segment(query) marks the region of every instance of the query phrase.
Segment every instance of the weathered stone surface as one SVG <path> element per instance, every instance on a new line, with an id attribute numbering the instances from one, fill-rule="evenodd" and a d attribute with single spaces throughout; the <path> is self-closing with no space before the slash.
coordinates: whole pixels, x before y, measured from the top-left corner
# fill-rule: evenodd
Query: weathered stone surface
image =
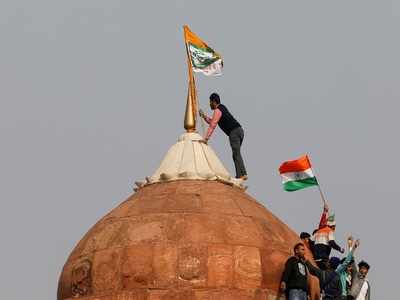
<path id="1" fill-rule="evenodd" d="M 239 289 L 255 289 L 261 286 L 262 277 L 261 262 L 260 253 L 258 248 L 252 247 L 242 246 L 234 247 L 234 286 Z"/>
<path id="2" fill-rule="evenodd" d="M 202 211 L 206 213 L 214 213 L 217 211 L 222 211 L 228 215 L 238 215 L 242 216 L 242 213 L 240 209 L 233 199 L 225 196 L 223 193 L 217 193 L 207 192 L 201 195 Z"/>
<path id="3" fill-rule="evenodd" d="M 93 293 L 95 294 L 101 292 L 112 290 L 114 291 L 121 289 L 121 284 L 120 277 L 121 271 L 120 267 L 121 253 L 121 249 L 107 249 L 95 253 L 94 257 L 93 266 L 92 278 L 93 286 Z"/>
<path id="4" fill-rule="evenodd" d="M 154 281 L 155 279 L 154 285 L 159 288 L 164 288 L 173 287 L 177 285 L 177 272 L 176 272 L 178 264 L 178 249 L 176 244 L 172 243 L 164 243 L 160 244 L 156 244 L 154 247 L 153 257 L 153 261 Z"/>
<path id="5" fill-rule="evenodd" d="M 233 286 L 233 261 L 233 247 L 229 245 L 209 245 L 208 250 L 208 287 L 224 287 L 228 288 Z"/>
<path id="6" fill-rule="evenodd" d="M 90 259 L 85 259 L 77 263 L 73 267 L 72 272 L 72 277 L 71 281 L 72 283 L 71 287 L 72 297 L 79 297 L 89 295 L 91 294 L 92 284 L 91 274 L 92 272 L 92 263 Z"/>
<path id="7" fill-rule="evenodd" d="M 183 214 L 169 214 L 169 215 L 166 222 L 166 236 L 168 240 L 172 242 L 179 243 L 184 240 L 185 234 L 185 215 Z"/>
<path id="8" fill-rule="evenodd" d="M 158 213 L 162 213 L 164 210 L 165 205 L 168 199 L 168 194 L 156 194 L 149 197 L 144 197 L 146 196 L 139 197 L 137 200 L 131 199 L 135 201 L 134 206 L 130 209 L 135 212 L 138 211 L 142 216 L 142 214 L 153 213 L 151 214 Z M 129 215 L 130 215 L 128 211 L 127 213 Z"/>
<path id="9" fill-rule="evenodd" d="M 175 195 L 168 197 L 164 210 L 168 212 L 187 212 L 185 213 L 194 212 L 199 212 L 201 208 L 200 194 L 180 193 L 175 194 Z"/>
<path id="10" fill-rule="evenodd" d="M 123 249 L 123 257 L 121 265 L 122 284 L 122 288 L 128 290 L 141 288 L 154 287 L 153 256 L 153 244 L 141 244 L 133 245 Z"/>
<path id="11" fill-rule="evenodd" d="M 225 216 L 225 231 L 227 239 L 226 238 L 227 243 L 234 245 L 245 245 L 249 246 L 262 247 L 263 243 L 262 236 L 256 225 L 251 218 L 242 216 Z"/>
<path id="12" fill-rule="evenodd" d="M 260 251 L 262 271 L 262 288 L 267 288 L 273 290 L 279 290 L 279 281 L 271 281 L 270 278 L 279 278 L 282 274 L 284 267 L 285 262 L 290 254 L 279 249 L 275 249 L 271 248 L 272 249 L 261 249 Z"/>
<path id="13" fill-rule="evenodd" d="M 223 289 L 219 290 L 210 290 L 196 291 L 195 295 L 195 299 L 198 300 L 229 300 L 233 299 L 238 300 L 253 300 L 254 296 L 253 291 L 238 290 L 232 289 Z"/>
<path id="14" fill-rule="evenodd" d="M 186 242 L 197 243 L 225 243 L 225 225 L 223 221 L 219 215 L 213 214 L 189 214 L 185 216 L 185 236 Z"/>
<path id="15" fill-rule="evenodd" d="M 206 245 L 194 244 L 186 245 L 178 249 L 179 256 L 178 261 L 178 277 L 180 286 L 205 287 L 207 280 L 207 260 L 208 254 Z"/>
<path id="16" fill-rule="evenodd" d="M 130 244 L 135 244 L 137 243 L 148 242 L 166 240 L 165 230 L 167 222 L 167 216 L 164 214 L 148 214 L 140 216 L 131 217 L 128 221 L 128 229 L 126 233 Z"/>
<path id="17" fill-rule="evenodd" d="M 292 252 L 293 246 L 299 240 L 294 232 L 260 204 L 240 189 L 214 181 L 178 181 L 167 183 L 160 183 L 144 187 L 101 219 L 83 238 L 72 252 L 65 265 L 59 281 L 58 300 L 74 299 L 91 300 L 153 300 L 182 299 L 187 300 L 210 299 L 277 300 L 278 288 L 284 263 Z"/>

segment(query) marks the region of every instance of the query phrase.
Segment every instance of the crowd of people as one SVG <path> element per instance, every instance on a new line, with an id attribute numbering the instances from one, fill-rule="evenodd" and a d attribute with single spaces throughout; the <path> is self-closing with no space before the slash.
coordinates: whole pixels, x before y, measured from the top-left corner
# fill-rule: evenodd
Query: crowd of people
<path id="1" fill-rule="evenodd" d="M 318 278 L 320 290 L 320 299 L 325 300 L 370 300 L 371 296 L 371 287 L 367 277 L 370 266 L 367 262 L 361 261 L 356 265 L 355 252 L 360 245 L 360 240 L 354 240 L 351 236 L 347 238 L 347 254 L 342 258 L 335 256 L 331 256 L 332 248 L 342 254 L 346 252 L 345 248 L 341 247 L 336 243 L 334 234 L 336 228 L 335 215 L 329 215 L 329 206 L 325 203 L 319 225 L 310 236 L 308 232 L 303 232 L 299 235 L 302 242 L 298 243 L 294 246 L 294 255 L 287 260 L 283 273 L 280 287 L 281 291 L 285 293 L 288 300 L 313 300 L 309 292 L 310 273 Z M 312 254 L 316 265 L 305 257 L 306 251 L 307 247 Z"/>
<path id="2" fill-rule="evenodd" d="M 347 251 L 338 245 L 335 240 L 334 234 L 336 226 L 334 215 L 329 215 L 329 207 L 325 202 L 323 212 L 318 227 L 311 235 L 305 232 L 300 233 L 301 243 L 294 245 L 294 256 L 289 258 L 285 266 L 280 287 L 289 300 L 313 300 L 357 300 L 370 300 L 371 288 L 366 276 L 371 266 L 363 260 L 356 267 L 354 253 L 359 246 L 359 240 L 354 241 L 352 237 L 348 237 L 348 254 L 341 259 L 335 256 L 331 257 L 332 248 L 342 254 Z M 198 114 L 210 125 L 201 143 L 207 144 L 217 124 L 229 138 L 236 171 L 236 178 L 247 181 L 248 177 L 240 149 L 244 138 L 244 130 L 238 122 L 221 102 L 218 93 L 212 93 L 209 98 L 210 102 L 210 107 L 213 111 L 212 118 L 207 116 L 201 109 Z M 309 280 L 319 280 L 320 293 L 309 295 Z M 316 267 L 305 258 L 306 247 L 311 251 Z M 319 279 L 310 279 L 309 273 Z"/>

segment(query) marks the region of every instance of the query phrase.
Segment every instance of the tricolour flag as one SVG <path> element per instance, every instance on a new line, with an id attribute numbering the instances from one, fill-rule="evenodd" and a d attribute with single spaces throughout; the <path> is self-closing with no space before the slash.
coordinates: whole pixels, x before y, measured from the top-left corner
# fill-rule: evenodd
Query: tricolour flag
<path id="1" fill-rule="evenodd" d="M 191 61 L 192 67 L 194 72 L 201 72 L 208 76 L 216 76 L 222 74 L 223 61 L 221 56 L 211 48 L 204 42 L 185 25 L 184 30 L 185 41 L 187 45 Z"/>
<path id="2" fill-rule="evenodd" d="M 317 180 L 312 171 L 311 164 L 309 160 L 307 155 L 306 155 L 296 160 L 287 161 L 282 164 L 279 169 L 280 174 L 282 178 L 283 188 L 287 191 L 294 191 L 308 187 L 318 185 Z"/>

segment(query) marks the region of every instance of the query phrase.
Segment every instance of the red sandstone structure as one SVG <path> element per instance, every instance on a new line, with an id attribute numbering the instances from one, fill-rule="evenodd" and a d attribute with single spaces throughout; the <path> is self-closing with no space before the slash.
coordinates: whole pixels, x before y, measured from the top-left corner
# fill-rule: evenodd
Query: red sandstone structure
<path id="1" fill-rule="evenodd" d="M 74 249 L 64 267 L 59 283 L 58 300 L 77 298 L 87 300 L 194 299 L 277 299 L 279 282 L 285 261 L 292 251 L 292 247 L 298 240 L 296 234 L 266 209 L 242 190 L 219 182 L 218 181 L 181 181 L 151 185 L 144 187 L 100 220 L 84 237 Z"/>
<path id="2" fill-rule="evenodd" d="M 64 266 L 59 281 L 57 300 L 64 300 L 170 300 L 280 300 L 285 298 L 278 291 L 285 260 L 292 254 L 292 248 L 299 240 L 296 234 L 263 206 L 245 192 L 244 182 L 230 176 L 209 145 L 201 143 L 202 137 L 195 132 L 194 90 L 189 89 L 185 121 L 185 132 L 169 150 L 157 171 L 143 182 L 137 183 L 136 193 L 100 220 L 83 238 L 74 249 Z M 318 299 L 318 282 L 313 281 L 312 300 Z"/>

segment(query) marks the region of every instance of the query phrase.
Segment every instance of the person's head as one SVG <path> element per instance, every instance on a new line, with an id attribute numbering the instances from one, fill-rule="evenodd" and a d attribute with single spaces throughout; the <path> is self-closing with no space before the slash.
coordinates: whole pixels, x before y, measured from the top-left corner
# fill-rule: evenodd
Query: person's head
<path id="1" fill-rule="evenodd" d="M 321 270 L 328 270 L 330 267 L 329 260 L 327 259 L 321 259 L 320 263 L 319 261 L 319 266 Z"/>
<path id="2" fill-rule="evenodd" d="M 310 234 L 306 232 L 301 232 L 300 235 L 300 239 L 304 242 L 309 242 L 310 238 Z"/>
<path id="3" fill-rule="evenodd" d="M 353 268 L 354 259 L 352 259 L 347 266 L 346 269 L 347 274 L 352 274 Z M 340 262 L 341 264 L 344 263 L 345 259 L 344 257 Z"/>
<path id="4" fill-rule="evenodd" d="M 333 270 L 336 270 L 339 265 L 341 261 L 340 258 L 336 257 L 331 257 L 329 260 L 329 268 Z"/>
<path id="5" fill-rule="evenodd" d="M 301 259 L 304 259 L 305 255 L 305 248 L 303 243 L 297 243 L 294 247 L 294 252 L 295 256 Z"/>
<path id="6" fill-rule="evenodd" d="M 217 107 L 220 103 L 220 98 L 218 94 L 216 93 L 212 93 L 209 98 L 210 102 L 210 108 L 213 110 L 217 108 Z"/>
<path id="7" fill-rule="evenodd" d="M 360 275 L 362 276 L 360 277 L 366 277 L 367 274 L 370 268 L 370 266 L 367 262 L 363 261 L 361 261 L 358 265 Z"/>

